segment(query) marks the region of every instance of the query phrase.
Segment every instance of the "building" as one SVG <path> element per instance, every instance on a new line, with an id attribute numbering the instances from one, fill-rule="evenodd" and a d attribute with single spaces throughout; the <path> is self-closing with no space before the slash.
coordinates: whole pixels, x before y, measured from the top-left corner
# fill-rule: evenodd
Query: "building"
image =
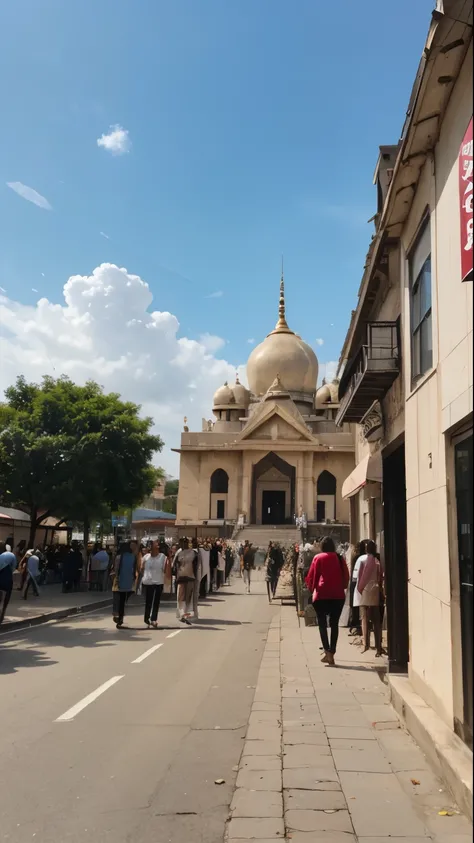
<path id="1" fill-rule="evenodd" d="M 308 522 L 348 523 L 349 505 L 341 496 L 342 482 L 354 465 L 353 433 L 349 425 L 336 428 L 335 415 L 339 407 L 337 383 L 325 384 L 317 391 L 318 363 L 315 353 L 287 324 L 285 312 L 284 281 L 280 286 L 279 317 L 275 328 L 252 352 L 247 363 L 248 389 L 237 380 L 233 386 L 225 384 L 215 392 L 213 405 L 214 421 L 203 420 L 201 432 L 190 432 L 186 427 L 181 437 L 177 525 L 183 535 L 230 535 L 237 524 L 269 527 L 294 524 L 296 515 L 305 513 Z"/>
<path id="2" fill-rule="evenodd" d="M 165 497 L 165 486 L 166 480 L 157 482 L 155 487 L 150 495 L 144 499 L 141 505 L 142 508 L 154 510 L 162 510 Z"/>
<path id="3" fill-rule="evenodd" d="M 472 329 L 472 1 L 446 0 L 433 13 L 426 44 L 414 84 L 400 142 L 395 147 L 381 147 L 375 178 L 378 191 L 376 231 L 370 246 L 358 298 L 341 355 L 338 424 L 357 423 L 356 468 L 346 480 L 342 494 L 350 503 L 354 539 L 372 537 L 378 540 L 386 570 L 389 659 L 393 700 L 419 742 L 441 768 L 460 805 L 472 816 L 472 661 L 473 657 L 472 486 L 472 420 L 473 396 Z"/>

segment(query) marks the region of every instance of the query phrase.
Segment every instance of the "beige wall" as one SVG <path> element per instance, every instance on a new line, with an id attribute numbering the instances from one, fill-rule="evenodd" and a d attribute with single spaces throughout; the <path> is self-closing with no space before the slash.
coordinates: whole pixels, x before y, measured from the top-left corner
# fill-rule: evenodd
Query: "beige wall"
<path id="1" fill-rule="evenodd" d="M 405 388 L 406 394 L 405 425 L 408 540 L 410 643 L 410 677 L 416 691 L 451 725 L 459 700 L 454 700 L 452 683 L 445 680 L 453 674 L 450 562 L 457 565 L 456 539 L 448 540 L 447 462 L 450 457 L 448 430 L 472 412 L 472 283 L 461 283 L 458 181 L 458 149 L 472 113 L 472 52 L 471 48 L 447 109 L 435 153 L 424 166 L 409 217 L 402 236 L 401 268 L 405 327 L 404 334 Z M 409 286 L 407 257 L 427 205 L 431 211 L 433 367 L 414 387 L 411 383 Z"/>
<path id="2" fill-rule="evenodd" d="M 355 466 L 355 458 L 354 453 L 332 452 L 318 452 L 314 454 L 313 463 L 313 471 L 312 482 L 314 490 L 314 505 L 312 510 L 308 510 L 308 518 L 313 519 L 316 517 L 316 503 L 317 499 L 316 486 L 318 477 L 325 469 L 334 475 L 336 480 L 335 516 L 338 522 L 349 523 L 350 515 L 350 506 L 349 501 L 342 498 L 342 486 L 346 478 L 353 470 Z"/>

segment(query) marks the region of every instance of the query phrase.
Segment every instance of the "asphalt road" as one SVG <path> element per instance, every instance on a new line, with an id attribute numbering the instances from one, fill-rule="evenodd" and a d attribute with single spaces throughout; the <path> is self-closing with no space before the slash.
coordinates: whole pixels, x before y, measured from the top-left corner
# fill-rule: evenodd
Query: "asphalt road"
<path id="1" fill-rule="evenodd" d="M 0 641 L 0 841 L 47 843 L 110 843 L 222 843 L 241 751 L 269 622 L 277 608 L 268 605 L 264 582 L 254 584 L 254 594 L 244 595 L 240 578 L 235 578 L 232 586 L 200 605 L 201 619 L 190 629 L 177 624 L 174 607 L 165 606 L 159 621 L 170 628 L 150 632 L 143 627 L 141 606 L 129 607 L 128 629 L 117 631 L 108 612 L 100 611 L 76 619 L 43 625 Z M 224 785 L 215 785 L 215 779 L 225 779 Z"/>

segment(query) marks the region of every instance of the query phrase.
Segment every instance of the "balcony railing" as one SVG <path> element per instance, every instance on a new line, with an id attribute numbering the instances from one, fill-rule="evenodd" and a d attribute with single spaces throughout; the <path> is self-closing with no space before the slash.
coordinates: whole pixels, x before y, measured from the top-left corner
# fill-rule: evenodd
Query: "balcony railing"
<path id="1" fill-rule="evenodd" d="M 367 341 L 360 348 L 344 373 L 339 388 L 339 397 L 340 405 L 336 420 L 338 426 L 345 422 L 360 422 L 375 400 L 381 401 L 399 374 L 400 366 L 399 329 L 397 322 L 372 322 L 367 325 Z"/>

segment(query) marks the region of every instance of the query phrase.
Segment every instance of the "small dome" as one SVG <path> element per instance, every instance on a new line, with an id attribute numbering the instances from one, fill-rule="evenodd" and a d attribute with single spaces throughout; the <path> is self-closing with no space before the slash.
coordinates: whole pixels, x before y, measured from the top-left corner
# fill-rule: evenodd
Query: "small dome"
<path id="1" fill-rule="evenodd" d="M 248 389 L 240 383 L 238 376 L 237 375 L 236 381 L 232 388 L 232 390 L 235 400 L 236 405 L 243 408 L 247 408 L 250 403 L 250 393 Z"/>
<path id="2" fill-rule="evenodd" d="M 331 393 L 329 385 L 323 381 L 323 385 L 317 390 L 316 395 L 316 408 L 320 408 L 331 401 Z"/>
<path id="3" fill-rule="evenodd" d="M 231 404 L 235 404 L 235 398 L 232 390 L 226 381 L 224 385 L 217 389 L 214 395 L 213 403 L 214 407 L 221 406 L 227 406 Z"/>
<path id="4" fill-rule="evenodd" d="M 339 403 L 339 379 L 333 379 L 333 381 L 329 384 L 330 396 L 332 403 Z"/>
<path id="5" fill-rule="evenodd" d="M 282 278 L 280 289 L 279 320 L 274 330 L 252 352 L 247 363 L 247 374 L 251 392 L 258 397 L 264 395 L 269 389 L 278 375 L 284 386 L 290 393 L 295 392 L 311 394 L 315 393 L 318 371 L 318 363 L 314 350 L 289 328 L 285 316 L 284 286 Z"/>

